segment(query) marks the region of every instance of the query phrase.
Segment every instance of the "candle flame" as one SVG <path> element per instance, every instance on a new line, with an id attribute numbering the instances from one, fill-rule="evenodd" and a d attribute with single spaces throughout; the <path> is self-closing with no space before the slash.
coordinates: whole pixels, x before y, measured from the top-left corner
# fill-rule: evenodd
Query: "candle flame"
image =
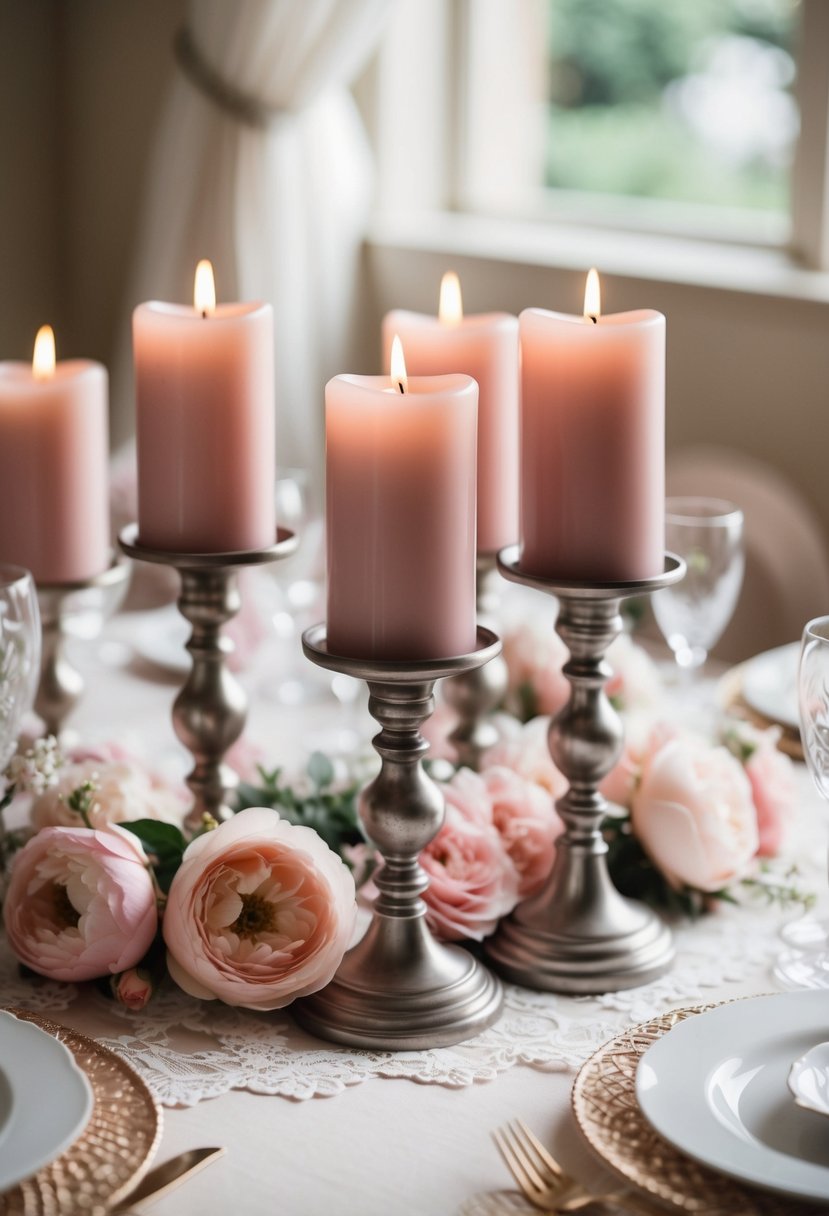
<path id="1" fill-rule="evenodd" d="M 392 381 L 402 394 L 408 390 L 407 372 L 402 344 L 399 335 L 395 334 L 392 344 L 390 362 L 390 372 Z"/>
<path id="2" fill-rule="evenodd" d="M 591 268 L 587 276 L 584 301 L 584 316 L 596 322 L 601 313 L 601 297 L 599 276 L 596 268 Z"/>
<path id="3" fill-rule="evenodd" d="M 208 259 L 201 259 L 196 268 L 194 286 L 194 308 L 201 313 L 203 317 L 211 315 L 215 312 L 216 304 L 216 297 L 214 275 L 212 264 Z"/>
<path id="4" fill-rule="evenodd" d="M 51 326 L 45 325 L 39 329 L 35 340 L 32 365 L 33 376 L 37 379 L 48 379 L 54 375 L 56 363 L 55 342 L 54 332 Z"/>
<path id="5" fill-rule="evenodd" d="M 449 271 L 444 274 L 441 282 L 439 306 L 439 318 L 442 323 L 449 324 L 458 324 L 463 318 L 462 294 L 458 276 L 455 272 Z"/>

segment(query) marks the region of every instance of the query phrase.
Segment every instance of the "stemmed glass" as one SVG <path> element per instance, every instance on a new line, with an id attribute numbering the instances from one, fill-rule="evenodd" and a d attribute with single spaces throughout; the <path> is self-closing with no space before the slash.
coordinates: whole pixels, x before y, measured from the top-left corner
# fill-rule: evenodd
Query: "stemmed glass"
<path id="1" fill-rule="evenodd" d="M 681 581 L 656 593 L 653 599 L 653 609 L 658 624 L 682 670 L 693 672 L 701 668 L 714 644 L 720 639 L 735 609 L 744 574 L 743 531 L 743 512 L 731 502 L 717 498 L 683 497 L 666 500 L 666 548 L 684 559 L 688 571 Z"/>
<path id="2" fill-rule="evenodd" d="M 829 800 L 829 615 L 810 621 L 805 627 L 802 639 L 798 683 L 800 729 L 806 763 L 822 798 Z M 784 937 L 794 947 L 779 957 L 774 968 L 775 977 L 787 988 L 829 988 L 829 925 L 811 918 L 804 918 L 785 928 Z"/>
<path id="3" fill-rule="evenodd" d="M 0 568 L 0 772 L 4 771 L 15 750 L 25 714 L 32 707 L 38 685 L 40 670 L 41 636 L 40 617 L 34 581 L 30 573 L 19 567 L 2 564 Z"/>

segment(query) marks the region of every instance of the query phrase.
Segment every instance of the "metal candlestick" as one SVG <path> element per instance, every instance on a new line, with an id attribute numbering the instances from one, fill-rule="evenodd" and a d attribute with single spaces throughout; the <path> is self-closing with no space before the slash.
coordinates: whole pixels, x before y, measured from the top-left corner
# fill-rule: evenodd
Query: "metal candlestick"
<path id="1" fill-rule="evenodd" d="M 220 821 L 231 815 L 226 799 L 239 781 L 235 773 L 221 762 L 226 752 L 242 733 L 247 713 L 247 699 L 241 686 L 224 664 L 233 647 L 232 640 L 222 635 L 222 626 L 237 613 L 241 605 L 236 576 L 240 568 L 279 560 L 294 554 L 299 538 L 290 530 L 278 528 L 276 543 L 263 549 L 220 553 L 180 553 L 147 547 L 139 542 L 137 524 L 131 524 L 122 531 L 118 540 L 124 552 L 134 559 L 173 566 L 180 575 L 181 589 L 177 608 L 193 628 L 187 646 L 193 660 L 189 676 L 174 701 L 172 716 L 175 733 L 194 758 L 195 766 L 186 780 L 193 795 L 193 804 L 184 822 L 191 831 L 200 827 L 206 814 Z"/>
<path id="2" fill-rule="evenodd" d="M 501 975 L 524 986 L 549 991 L 585 993 L 616 991 L 649 982 L 670 968 L 674 955 L 671 934 L 658 917 L 642 904 L 624 898 L 611 883 L 606 864 L 607 847 L 599 829 L 608 804 L 597 788 L 619 757 L 623 742 L 623 726 L 602 688 L 611 673 L 603 656 L 623 627 L 619 607 L 624 598 L 648 594 L 678 581 L 685 574 L 684 562 L 666 553 L 664 573 L 648 579 L 621 583 L 567 582 L 524 574 L 519 567 L 518 545 L 501 551 L 497 564 L 505 578 L 558 597 L 560 606 L 556 627 L 571 655 L 563 670 L 571 685 L 570 701 L 551 723 L 548 741 L 552 758 L 571 786 L 556 805 L 566 829 L 558 840 L 553 871 L 541 892 L 518 906 L 484 945 L 489 960 Z"/>
<path id="3" fill-rule="evenodd" d="M 34 708 L 45 724 L 47 734 L 60 735 L 65 720 L 77 704 L 84 690 L 84 681 L 80 673 L 67 658 L 65 653 L 66 625 L 71 614 L 72 600 L 81 593 L 96 591 L 111 598 L 111 605 L 100 609 L 107 616 L 114 608 L 126 586 L 130 572 L 129 563 L 119 554 L 115 554 L 106 570 L 88 579 L 58 584 L 38 583 L 37 592 L 41 619 L 42 635 L 40 678 Z"/>
<path id="4" fill-rule="evenodd" d="M 447 680 L 443 688 L 444 699 L 458 714 L 459 722 L 449 737 L 459 764 L 475 771 L 479 770 L 483 754 L 497 742 L 498 730 L 487 717 L 503 700 L 506 694 L 508 681 L 507 665 L 500 653 L 487 663 L 466 671 Z M 492 591 L 493 576 L 496 570 L 496 554 L 478 554 L 476 580 L 478 620 L 486 621 L 491 615 L 498 597 Z"/>
<path id="5" fill-rule="evenodd" d="M 417 859 L 420 852 L 438 832 L 444 816 L 444 800 L 438 788 L 424 772 L 420 761 L 429 748 L 419 728 L 434 710 L 434 681 L 483 665 L 500 652 L 500 641 L 490 630 L 478 627 L 476 651 L 447 659 L 400 661 L 359 660 L 332 655 L 327 650 L 325 624 L 306 630 L 302 643 L 306 656 L 319 666 L 365 680 L 370 691 L 369 710 L 383 728 L 372 742 L 382 761 L 380 774 L 362 790 L 358 807 L 367 835 L 380 852 L 384 863 L 375 879 L 379 893 L 367 934 L 345 957 L 333 981 L 321 991 L 296 1003 L 292 1008 L 301 1024 L 318 1036 L 359 1047 L 414 1049 L 451 1045 L 475 1035 L 496 1020 L 502 1005 L 502 985 L 470 953 L 459 947 L 436 942 L 426 924 L 422 895 L 429 882 Z"/>

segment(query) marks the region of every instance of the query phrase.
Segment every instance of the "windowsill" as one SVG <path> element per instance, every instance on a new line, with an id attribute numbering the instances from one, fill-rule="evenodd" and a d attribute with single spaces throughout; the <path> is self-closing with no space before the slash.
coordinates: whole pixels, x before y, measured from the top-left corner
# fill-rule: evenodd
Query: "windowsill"
<path id="1" fill-rule="evenodd" d="M 617 231 L 562 223 L 543 223 L 452 212 L 376 215 L 368 233 L 368 245 L 509 263 L 581 271 L 593 265 L 608 275 L 783 299 L 829 304 L 829 272 L 810 270 L 795 262 L 787 250 L 778 246 L 740 246 L 672 236 Z"/>

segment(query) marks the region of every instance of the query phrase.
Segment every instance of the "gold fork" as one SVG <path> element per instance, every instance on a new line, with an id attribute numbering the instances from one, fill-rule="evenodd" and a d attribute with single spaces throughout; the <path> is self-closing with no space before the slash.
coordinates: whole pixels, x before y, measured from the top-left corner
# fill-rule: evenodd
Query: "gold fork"
<path id="1" fill-rule="evenodd" d="M 614 1204 L 626 1211 L 651 1214 L 653 1210 L 640 1205 L 628 1197 L 615 1193 L 591 1194 L 578 1182 L 563 1171 L 558 1163 L 521 1119 L 517 1119 L 492 1132 L 493 1140 L 519 1188 L 532 1205 L 544 1211 L 563 1214 L 577 1212 L 598 1204 Z"/>

